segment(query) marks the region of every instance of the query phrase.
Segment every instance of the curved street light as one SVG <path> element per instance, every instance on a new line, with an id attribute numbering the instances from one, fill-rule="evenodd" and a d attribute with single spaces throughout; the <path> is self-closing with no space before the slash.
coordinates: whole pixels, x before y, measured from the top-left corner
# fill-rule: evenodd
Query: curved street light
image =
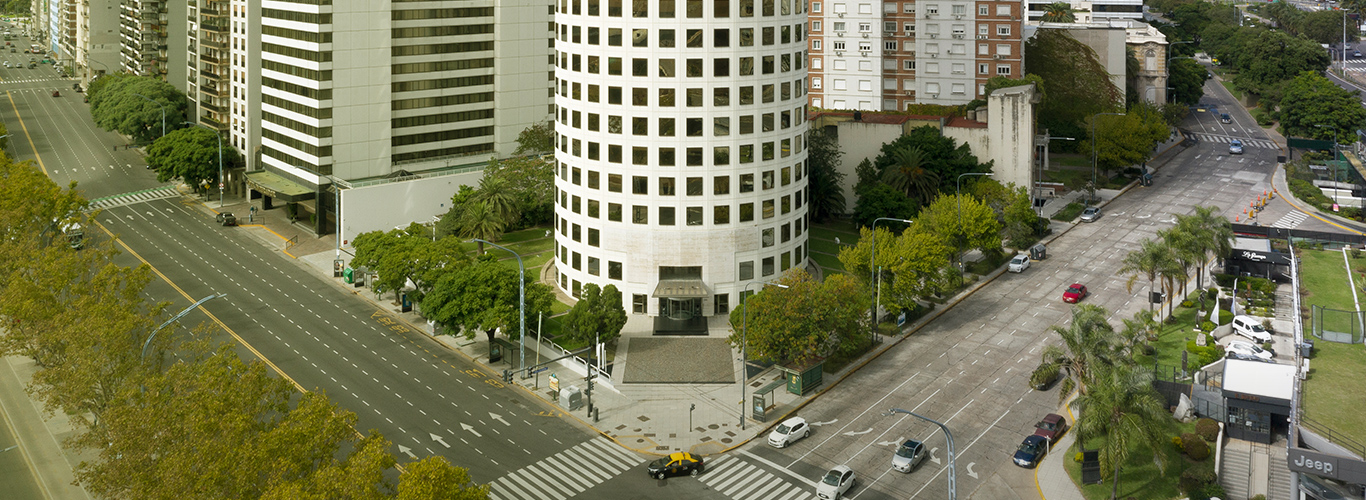
<path id="1" fill-rule="evenodd" d="M 747 303 L 748 293 L 742 293 L 742 315 L 743 319 L 742 326 L 741 361 L 741 371 L 740 384 L 741 390 L 740 413 L 740 428 L 744 431 L 746 422 L 745 414 L 746 400 L 747 368 Z M 757 284 L 762 285 L 770 285 L 785 289 L 789 288 L 789 286 L 769 281 L 753 281 L 745 285 L 744 292 L 748 292 L 750 286 Z"/>
<path id="2" fill-rule="evenodd" d="M 959 230 L 958 247 L 957 252 L 960 275 L 964 270 L 964 265 L 962 257 L 963 250 L 962 245 L 963 235 L 961 205 L 961 179 L 965 176 L 993 176 L 993 173 L 987 172 L 972 172 L 960 174 L 956 180 L 956 192 L 957 210 Z"/>
<path id="3" fill-rule="evenodd" d="M 952 434 L 946 425 L 942 423 L 907 410 L 893 408 L 882 414 L 885 416 L 889 416 L 895 413 L 907 414 L 937 425 L 946 434 L 948 455 L 948 476 L 949 500 L 956 500 L 956 453 Z"/>

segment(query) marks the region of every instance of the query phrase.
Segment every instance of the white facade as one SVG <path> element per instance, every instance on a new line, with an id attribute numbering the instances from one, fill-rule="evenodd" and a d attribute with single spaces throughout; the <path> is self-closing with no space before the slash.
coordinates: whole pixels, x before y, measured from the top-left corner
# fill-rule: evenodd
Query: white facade
<path id="1" fill-rule="evenodd" d="M 1071 5 L 1076 23 L 1104 22 L 1108 20 L 1122 20 L 1126 19 L 1143 20 L 1143 0 L 1065 0 Z M 1046 12 L 1046 7 L 1054 1 L 1048 0 L 1029 0 L 1029 20 L 1038 22 Z"/>
<path id="2" fill-rule="evenodd" d="M 678 1 L 565 0 L 557 7 L 557 152 L 557 283 L 565 292 L 577 295 L 585 283 L 617 286 L 633 313 L 678 320 L 729 313 L 747 282 L 776 279 L 787 268 L 804 265 L 807 255 L 805 117 L 805 5 L 790 0 Z"/>
<path id="3" fill-rule="evenodd" d="M 229 143 L 243 154 L 246 170 L 257 170 L 257 154 L 260 144 L 259 124 L 260 120 L 260 70 L 261 52 L 247 47 L 260 47 L 261 16 L 254 14 L 259 12 L 261 0 L 230 0 L 231 39 L 228 81 L 231 90 L 229 114 Z"/>
<path id="4" fill-rule="evenodd" d="M 118 71 L 121 45 L 119 41 L 119 23 L 120 4 L 119 0 L 91 0 L 78 5 L 78 18 L 74 59 L 73 75 L 87 84 L 96 75 Z"/>

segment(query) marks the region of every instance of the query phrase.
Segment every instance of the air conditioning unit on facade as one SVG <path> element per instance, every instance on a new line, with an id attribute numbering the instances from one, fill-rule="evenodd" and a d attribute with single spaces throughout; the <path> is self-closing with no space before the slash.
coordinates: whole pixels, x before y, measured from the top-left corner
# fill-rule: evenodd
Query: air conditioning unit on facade
<path id="1" fill-rule="evenodd" d="M 959 20 L 963 19 L 963 15 L 954 15 L 955 19 Z"/>
<path id="2" fill-rule="evenodd" d="M 841 58 L 844 54 L 844 51 L 838 50 L 836 51 L 835 52 L 836 56 L 840 56 Z"/>
<path id="3" fill-rule="evenodd" d="M 982 40 L 988 39 L 988 35 L 979 35 L 978 34 L 977 39 Z"/>
<path id="4" fill-rule="evenodd" d="M 929 54 L 931 58 L 937 58 L 937 53 L 932 53 L 930 54 Z"/>
<path id="5" fill-rule="evenodd" d="M 838 37 L 842 37 L 844 36 L 844 32 L 836 32 L 836 36 Z"/>
<path id="6" fill-rule="evenodd" d="M 860 52 L 863 57 L 867 57 L 869 55 L 869 51 L 860 51 Z"/>
<path id="7" fill-rule="evenodd" d="M 843 12 L 839 12 L 838 11 L 837 16 L 841 18 L 845 17 L 845 13 Z"/>
<path id="8" fill-rule="evenodd" d="M 1000 54 L 995 54 L 994 56 L 993 54 L 993 59 L 999 60 L 1004 58 L 1004 56 Z"/>
<path id="9" fill-rule="evenodd" d="M 933 33 L 930 33 L 929 36 L 933 39 L 937 38 L 937 34 Z"/>
<path id="10" fill-rule="evenodd" d="M 893 31 L 889 31 L 891 32 L 884 32 L 884 36 L 893 38 L 897 37 L 897 33 Z"/>
<path id="11" fill-rule="evenodd" d="M 871 35 L 867 32 L 863 32 L 862 35 L 863 38 L 869 38 L 870 36 Z"/>
<path id="12" fill-rule="evenodd" d="M 905 90 L 903 95 L 910 96 L 914 95 L 914 90 Z"/>
<path id="13" fill-rule="evenodd" d="M 957 39 L 961 39 L 964 38 L 964 35 L 962 34 L 953 34 L 953 38 Z"/>
<path id="14" fill-rule="evenodd" d="M 913 31 L 905 31 L 904 34 L 907 37 L 913 37 L 915 36 L 915 32 Z"/>

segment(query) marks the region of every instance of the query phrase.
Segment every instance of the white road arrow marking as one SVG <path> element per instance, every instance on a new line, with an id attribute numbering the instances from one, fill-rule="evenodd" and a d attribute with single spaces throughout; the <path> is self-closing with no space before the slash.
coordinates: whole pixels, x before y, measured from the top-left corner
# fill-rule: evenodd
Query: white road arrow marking
<path id="1" fill-rule="evenodd" d="M 406 447 L 402 445 L 398 445 L 399 451 L 415 461 L 417 458 L 411 451 L 411 449 Z"/>
<path id="2" fill-rule="evenodd" d="M 874 428 L 869 428 L 864 431 L 858 432 L 851 431 L 843 433 L 844 435 L 849 436 L 856 436 L 870 433 Z"/>
<path id="3" fill-rule="evenodd" d="M 477 437 L 483 437 L 478 432 L 474 430 L 474 427 L 468 424 L 461 423 L 462 428 L 467 431 L 473 434 Z"/>
<path id="4" fill-rule="evenodd" d="M 451 446 L 444 441 L 443 437 L 437 435 L 431 432 L 430 434 L 431 439 L 441 444 L 446 448 L 451 448 Z"/>
<path id="5" fill-rule="evenodd" d="M 876 444 L 880 446 L 893 445 L 898 445 L 903 442 L 903 438 L 899 436 L 896 440 L 892 441 L 881 441 Z"/>
<path id="6" fill-rule="evenodd" d="M 971 478 L 978 479 L 978 474 L 972 470 L 973 465 L 975 465 L 975 462 L 969 462 L 966 467 L 967 473 Z"/>
<path id="7" fill-rule="evenodd" d="M 491 418 L 498 421 L 502 423 L 506 426 L 510 426 L 510 424 L 506 421 L 500 415 L 496 414 L 490 412 L 489 415 L 490 413 Z"/>
<path id="8" fill-rule="evenodd" d="M 929 457 L 932 462 L 936 464 L 940 464 L 941 462 L 939 458 L 935 455 L 938 449 L 939 448 L 935 447 L 930 450 L 930 457 Z"/>
<path id="9" fill-rule="evenodd" d="M 809 425 L 814 426 L 820 426 L 833 424 L 838 422 L 839 419 L 835 419 L 827 422 L 810 422 Z"/>

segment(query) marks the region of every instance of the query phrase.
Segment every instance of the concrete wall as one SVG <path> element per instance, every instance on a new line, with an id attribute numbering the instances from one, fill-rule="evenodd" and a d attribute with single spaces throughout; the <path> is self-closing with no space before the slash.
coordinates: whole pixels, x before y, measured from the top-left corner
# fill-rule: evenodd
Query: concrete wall
<path id="1" fill-rule="evenodd" d="M 340 190 L 342 241 L 350 242 L 360 233 L 378 230 L 386 231 L 415 222 L 426 222 L 447 212 L 451 207 L 451 198 L 462 185 L 476 187 L 483 176 L 483 169 L 472 172 L 400 182 L 395 182 Z"/>
<path id="2" fill-rule="evenodd" d="M 383 176 L 393 172 L 391 165 L 391 82 L 392 46 L 391 41 L 392 15 L 390 2 L 335 2 L 333 8 L 333 61 L 330 66 L 333 72 L 332 120 L 333 136 L 329 139 L 312 139 L 332 146 L 333 175 L 343 179 L 358 179 Z"/>
<path id="3" fill-rule="evenodd" d="M 1121 91 L 1121 96 L 1126 86 L 1126 62 L 1128 50 L 1126 43 L 1126 30 L 1122 27 L 1107 27 L 1091 26 L 1086 28 L 1069 29 L 1065 30 L 1076 39 L 1094 50 L 1099 61 L 1110 75 L 1112 83 Z"/>
<path id="4" fill-rule="evenodd" d="M 865 159 L 872 161 L 876 159 L 883 144 L 894 141 L 904 134 L 903 126 L 898 124 L 881 124 L 864 122 L 847 121 L 837 123 L 839 148 L 844 153 L 840 170 L 844 175 L 842 187 L 846 203 L 846 212 L 853 213 L 858 197 L 854 193 L 854 187 L 858 181 L 856 167 Z"/>

